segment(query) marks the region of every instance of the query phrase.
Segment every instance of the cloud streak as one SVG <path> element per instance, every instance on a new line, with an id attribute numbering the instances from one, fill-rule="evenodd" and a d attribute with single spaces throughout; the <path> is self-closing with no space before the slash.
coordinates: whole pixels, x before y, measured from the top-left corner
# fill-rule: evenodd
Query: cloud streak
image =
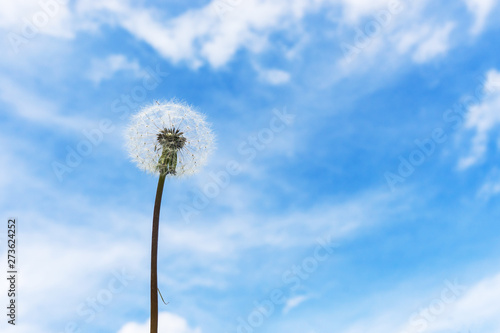
<path id="1" fill-rule="evenodd" d="M 479 163 L 485 156 L 487 152 L 487 146 L 490 140 L 490 133 L 500 125 L 500 114 L 498 111 L 500 108 L 500 72 L 494 69 L 487 72 L 483 93 L 485 95 L 480 103 L 470 106 L 466 119 L 462 135 L 469 133 L 474 133 L 471 140 L 470 151 L 466 156 L 461 158 L 458 165 L 459 169 L 463 170 Z"/>

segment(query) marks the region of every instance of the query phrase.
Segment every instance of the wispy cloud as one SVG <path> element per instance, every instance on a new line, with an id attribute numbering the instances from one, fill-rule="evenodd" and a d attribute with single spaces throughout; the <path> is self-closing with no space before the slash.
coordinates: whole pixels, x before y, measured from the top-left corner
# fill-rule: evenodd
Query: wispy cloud
<path id="1" fill-rule="evenodd" d="M 86 76 L 92 81 L 97 84 L 104 80 L 112 78 L 116 73 L 120 72 L 124 72 L 129 73 L 134 77 L 141 77 L 142 72 L 141 67 L 137 60 L 129 60 L 125 55 L 119 54 L 113 54 L 115 55 L 110 55 L 103 59 L 99 59 L 95 58 L 91 60 L 91 66 Z"/>
<path id="2" fill-rule="evenodd" d="M 276 69 L 264 69 L 258 68 L 259 76 L 260 79 L 264 82 L 268 83 L 272 85 L 281 85 L 286 83 L 290 81 L 290 74 L 287 72 L 282 70 Z"/>
<path id="3" fill-rule="evenodd" d="M 487 200 L 494 196 L 498 195 L 500 192 L 500 171 L 498 168 L 494 168 L 486 177 L 485 181 L 484 182 L 478 191 L 478 197 Z"/>
<path id="4" fill-rule="evenodd" d="M 422 38 L 415 50 L 413 56 L 413 60 L 419 63 L 426 62 L 438 56 L 446 53 L 450 47 L 449 43 L 450 34 L 454 28 L 454 24 L 448 21 L 444 26 L 440 27 L 435 27 L 429 35 Z"/>
<path id="5" fill-rule="evenodd" d="M 432 320 L 426 321 L 424 326 L 423 315 L 420 325 L 413 325 L 409 332 L 417 332 L 422 330 L 418 327 L 425 329 L 426 332 L 445 333 L 443 332 L 455 331 L 463 327 L 474 327 L 474 330 L 487 333 L 492 333 L 500 331 L 500 321 L 496 307 L 497 301 L 500 296 L 500 273 L 493 276 L 486 277 L 472 286 L 460 297 L 455 301 L 447 305 L 439 304 L 430 305 L 429 307 Z M 463 294 L 463 290 L 457 290 Z M 432 315 L 433 311 L 437 315 Z M 441 308 L 446 307 L 446 309 Z"/>
<path id="6" fill-rule="evenodd" d="M 217 0 L 204 7 L 188 11 L 170 20 L 165 24 L 154 15 L 152 11 L 146 9 L 130 8 L 125 8 L 117 15 L 119 23 L 132 34 L 155 48 L 160 54 L 174 62 L 187 61 L 189 65 L 196 68 L 206 62 L 216 68 L 224 65 L 229 62 L 238 50 L 242 48 L 258 53 L 266 46 L 268 36 L 271 32 L 289 27 L 294 22 L 301 19 L 306 12 L 318 7 L 314 1 L 300 1 L 291 6 L 287 1 L 270 1 L 252 0 L 238 3 L 233 10 L 221 17 L 217 9 Z"/>
<path id="7" fill-rule="evenodd" d="M 490 141 L 490 133 L 500 125 L 500 114 L 498 111 L 500 108 L 500 72 L 492 68 L 487 74 L 483 92 L 484 94 L 483 100 L 478 104 L 470 106 L 466 119 L 462 135 L 473 132 L 474 134 L 471 140 L 470 151 L 467 155 L 459 160 L 459 169 L 466 169 L 480 162 L 486 154 L 488 142 Z"/>
<path id="8" fill-rule="evenodd" d="M 344 329 L 338 330 L 344 333 L 357 333 L 366 332 L 381 333 L 385 332 L 412 333 L 422 332 L 443 333 L 452 331 L 457 332 L 465 328 L 471 328 L 480 332 L 495 333 L 500 329 L 500 322 L 498 318 L 495 303 L 500 294 L 500 274 L 494 274 L 483 278 L 472 285 L 465 285 L 456 280 L 446 280 L 439 286 L 428 289 L 424 287 L 417 287 L 412 283 L 412 291 L 404 291 L 397 287 L 393 290 L 384 293 L 362 305 L 370 307 L 370 315 L 348 325 Z"/>
<path id="9" fill-rule="evenodd" d="M 469 10 L 473 13 L 475 17 L 475 21 L 471 29 L 471 33 L 475 35 L 479 34 L 484 28 L 487 19 L 490 14 L 498 2 L 495 0 L 464 0 Z"/>
<path id="10" fill-rule="evenodd" d="M 8 105 L 7 111 L 13 115 L 22 119 L 44 126 L 50 126 L 66 130 L 77 130 L 87 127 L 92 128 L 95 126 L 94 122 L 89 120 L 84 117 L 68 113 L 65 115 L 60 112 L 59 107 L 54 101 L 45 98 L 34 92 L 33 92 L 14 81 L 6 78 L 0 78 L 0 99 Z"/>
<path id="11" fill-rule="evenodd" d="M 184 318 L 175 314 L 167 312 L 160 312 L 158 317 L 159 323 L 158 331 L 162 332 L 183 333 L 200 333 L 202 332 L 200 328 L 192 328 Z M 142 324 L 131 322 L 124 325 L 117 333 L 146 333 L 150 331 L 149 320 Z"/>
<path id="12" fill-rule="evenodd" d="M 8 31 L 7 37 L 12 38 L 31 39 L 40 34 L 50 35 L 55 37 L 70 38 L 74 37 L 74 30 L 72 23 L 73 13 L 68 5 L 68 1 L 57 0 L 51 1 L 28 0 L 20 2 L 5 1 L 0 4 L 0 27 Z"/>
<path id="13" fill-rule="evenodd" d="M 284 307 L 282 311 L 284 313 L 282 314 L 287 314 L 289 311 L 298 306 L 304 302 L 308 299 L 309 299 L 309 296 L 308 296 L 300 295 L 302 296 L 297 296 L 287 299 L 287 300 Z"/>

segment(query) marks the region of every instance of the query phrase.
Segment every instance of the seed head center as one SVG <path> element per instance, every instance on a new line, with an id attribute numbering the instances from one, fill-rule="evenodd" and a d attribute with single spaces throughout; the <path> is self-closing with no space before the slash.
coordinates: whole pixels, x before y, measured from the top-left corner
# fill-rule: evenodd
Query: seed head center
<path id="1" fill-rule="evenodd" d="M 185 134 L 178 129 L 172 128 L 165 128 L 161 130 L 157 136 L 157 140 L 164 150 L 173 151 L 177 151 L 183 148 L 186 142 L 186 138 L 182 135 Z"/>

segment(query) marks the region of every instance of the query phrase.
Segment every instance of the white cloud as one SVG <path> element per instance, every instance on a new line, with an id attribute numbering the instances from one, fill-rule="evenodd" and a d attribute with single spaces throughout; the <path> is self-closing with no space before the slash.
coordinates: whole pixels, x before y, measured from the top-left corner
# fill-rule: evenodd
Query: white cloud
<path id="1" fill-rule="evenodd" d="M 282 0 L 278 1 L 250 0 L 233 5 L 228 12 L 221 16 L 216 7 L 218 1 L 214 1 L 202 8 L 190 10 L 164 23 L 151 10 L 127 8 L 118 13 L 118 22 L 133 35 L 151 45 L 161 54 L 175 63 L 185 59 L 191 66 L 197 67 L 206 61 L 214 67 L 220 67 L 227 63 L 241 47 L 256 53 L 261 52 L 267 44 L 268 35 L 275 30 L 281 30 L 291 27 L 293 23 L 302 18 L 305 13 L 316 8 L 315 1 L 302 0 L 296 2 L 291 6 L 289 2 Z"/>
<path id="2" fill-rule="evenodd" d="M 498 300 L 500 297 L 500 274 L 485 278 L 474 285 L 461 297 L 454 303 L 450 305 L 450 309 L 444 315 L 437 317 L 435 321 L 429 323 L 427 330 L 430 333 L 434 332 L 441 333 L 452 331 L 459 327 L 475 327 L 479 332 L 490 333 L 495 333 L 500 331 L 500 318 L 498 315 Z"/>
<path id="3" fill-rule="evenodd" d="M 201 333 L 201 328 L 194 328 L 190 327 L 186 320 L 182 317 L 172 313 L 166 312 L 160 312 L 158 316 L 158 332 L 181 333 Z M 150 320 L 148 319 L 145 323 L 141 324 L 133 322 L 128 323 L 123 326 L 117 333 L 146 333 L 150 332 Z"/>
<path id="4" fill-rule="evenodd" d="M 397 39 L 397 48 L 398 52 L 402 53 L 406 53 L 408 52 L 417 45 L 423 41 L 426 37 L 430 35 L 430 34 L 433 29 L 428 25 L 422 25 L 424 26 L 419 26 L 412 29 L 409 29 L 399 35 Z"/>
<path id="5" fill-rule="evenodd" d="M 496 4 L 496 0 L 464 0 L 468 8 L 475 16 L 475 21 L 471 29 L 472 34 L 476 35 L 482 31 L 485 25 L 486 20 Z"/>
<path id="6" fill-rule="evenodd" d="M 103 289 L 107 290 L 109 281 L 113 277 L 113 273 L 121 274 L 123 269 L 125 276 L 130 276 L 128 286 L 133 282 L 136 283 L 137 276 L 135 272 L 139 266 L 143 255 L 146 251 L 136 242 L 127 241 L 122 238 L 111 242 L 107 234 L 92 232 L 86 228 L 63 229 L 46 219 L 45 229 L 36 233 L 32 231 L 24 236 L 25 244 L 23 248 L 23 271 L 24 275 L 21 287 L 24 292 L 22 315 L 29 316 L 33 322 L 40 321 L 45 314 L 39 310 L 39 305 L 44 304 L 60 314 L 63 319 L 79 314 L 79 321 L 84 322 L 90 316 L 78 313 L 78 307 L 90 297 L 94 297 Z M 20 218 L 21 222 L 28 220 L 43 219 L 33 214 L 23 214 Z M 52 236 L 50 244 L 46 244 L 49 232 Z M 99 304 L 103 306 L 109 305 L 107 300 Z M 89 246 L 89 239 L 93 239 L 93 246 Z M 123 284 L 120 289 L 126 290 L 127 285 Z M 48 318 L 46 322 L 51 322 L 56 318 Z M 89 281 L 88 276 L 95 277 Z M 51 269 L 47 270 L 50 265 Z"/>
<path id="7" fill-rule="evenodd" d="M 19 289 L 23 290 L 18 299 L 23 306 L 19 308 L 19 317 L 25 318 L 21 325 L 36 326 L 36 332 L 43 332 L 43 328 L 52 327 L 52 331 L 62 331 L 67 323 L 73 322 L 79 327 L 90 324 L 97 324 L 102 317 L 102 312 L 118 305 L 118 299 L 134 292 L 133 286 L 138 284 L 137 272 L 141 271 L 147 249 L 132 237 L 127 240 L 123 237 L 110 239 L 108 232 L 85 227 L 70 227 L 66 224 L 60 225 L 61 221 L 55 222 L 39 210 L 22 211 L 11 212 L 11 215 L 19 217 L 19 230 L 23 230 L 22 235 L 22 251 L 20 255 L 21 275 L 19 282 Z M 112 320 L 121 315 L 117 312 L 111 311 Z M 57 319 L 49 314 L 54 311 L 58 313 Z M 24 201 L 27 206 L 33 206 L 28 199 Z M 15 186 L 23 186 L 20 180 Z M 112 223 L 112 219 L 106 218 L 106 222 Z M 95 309 L 91 304 L 94 297 Z M 0 284 L 4 287 L 5 281 Z M 6 259 L 2 254 L 1 259 Z"/>
<path id="8" fill-rule="evenodd" d="M 72 130 L 86 128 L 93 128 L 97 125 L 81 116 L 67 116 L 60 113 L 58 105 L 31 91 L 21 86 L 12 80 L 0 78 L 0 100 L 11 106 L 6 109 L 17 116 L 38 124 L 48 126 L 56 126 L 68 130 Z"/>
<path id="9" fill-rule="evenodd" d="M 338 1 L 324 0 L 303 0 L 291 2 L 283 0 L 266 0 L 230 1 L 215 0 L 200 8 L 189 10 L 174 18 L 167 19 L 160 16 L 152 10 L 121 5 L 112 6 L 111 10 L 116 16 L 116 22 L 137 38 L 149 44 L 158 51 L 161 55 L 175 63 L 183 61 L 195 68 L 207 62 L 216 69 L 228 63 L 240 49 L 246 49 L 253 53 L 263 52 L 269 46 L 268 38 L 271 33 L 293 29 L 300 27 L 303 17 L 308 14 L 316 12 L 323 7 L 335 7 L 340 4 L 344 9 L 343 17 L 339 20 L 348 24 L 357 24 L 361 17 L 377 13 L 383 9 L 387 10 L 389 3 L 385 0 L 370 1 L 362 0 L 352 1 L 342 0 Z M 283 81 L 285 77 L 281 74 L 271 73 L 271 81 Z M 87 5 L 81 7 L 90 12 L 96 8 L 102 9 L 102 5 Z M 294 49 L 296 45 L 292 45 L 290 50 Z"/>
<path id="10" fill-rule="evenodd" d="M 148 253 L 148 244 L 139 242 L 137 236 L 142 230 L 134 231 L 132 236 L 123 225 L 134 225 L 139 218 L 133 213 L 118 217 L 112 210 L 97 208 L 85 198 L 74 193 L 66 193 L 59 188 L 55 188 L 48 178 L 39 176 L 40 163 L 49 163 L 47 157 L 51 155 L 39 146 L 31 144 L 22 137 L 12 140 L 0 136 L 0 141 L 4 146 L 2 164 L 6 174 L 0 177 L 0 190 L 9 192 L 9 197 L 2 200 L 0 204 L 7 216 L 17 217 L 20 234 L 20 270 L 19 289 L 24 290 L 19 295 L 19 317 L 26 318 L 20 322 L 21 332 L 45 332 L 44 328 L 53 327 L 49 332 L 64 330 L 66 323 L 73 322 L 80 326 L 98 322 L 100 313 L 118 304 L 118 299 L 134 291 L 131 285 L 136 284 L 140 278 L 136 272 L 142 271 L 144 260 Z M 115 273 L 121 273 L 122 268 L 132 277 L 120 291 L 112 292 L 112 299 L 97 303 L 100 310 L 93 311 L 97 318 L 89 320 L 89 298 L 99 297 L 101 291 L 111 290 L 108 286 Z M 80 306 L 86 306 L 86 314 L 78 313 Z M 0 259 L 6 260 L 6 251 L 1 251 Z M 113 318 L 121 316 L 116 311 L 110 311 Z M 58 313 L 57 318 L 49 314 L 54 311 Z M 7 282 L 4 278 L 1 287 Z"/>
<path id="11" fill-rule="evenodd" d="M 359 23 L 359 19 L 364 16 L 371 15 L 380 11 L 388 8 L 388 6 L 393 6 L 405 7 L 404 1 L 392 0 L 342 0 L 341 2 L 344 7 L 343 19 L 351 24 L 355 24 Z"/>
<path id="12" fill-rule="evenodd" d="M 450 34 L 454 28 L 454 24 L 448 21 L 443 27 L 437 28 L 432 29 L 432 33 L 429 34 L 421 40 L 415 51 L 413 55 L 413 60 L 418 63 L 423 63 L 428 61 L 434 58 L 447 52 L 450 46 L 449 41 Z"/>
<path id="13" fill-rule="evenodd" d="M 152 7 L 140 7 L 132 2 L 111 0 L 102 3 L 88 0 L 79 0 L 71 9 L 61 4 L 51 19 L 52 32 L 45 31 L 49 34 L 70 37 L 79 29 L 97 31 L 101 25 L 106 24 L 122 27 L 132 35 L 153 47 L 160 55 L 174 63 L 185 63 L 194 69 L 207 63 L 216 69 L 229 63 L 239 50 L 247 50 L 255 54 L 261 53 L 273 46 L 269 44 L 269 36 L 275 32 L 297 30 L 299 36 L 304 36 L 302 20 L 306 15 L 323 10 L 334 9 L 337 23 L 341 26 L 364 29 L 360 22 L 363 18 L 374 17 L 393 8 L 394 3 L 399 4 L 397 18 L 391 18 L 390 27 L 384 27 L 385 39 L 391 39 L 393 31 L 406 39 L 396 44 L 401 52 L 411 44 L 413 49 L 412 57 L 414 61 L 421 63 L 447 52 L 450 47 L 449 36 L 454 26 L 450 22 L 440 27 L 429 24 L 423 10 L 427 1 L 411 4 L 400 1 L 372 0 L 303 0 L 291 2 L 283 0 L 255 0 L 237 1 L 215 0 L 203 6 L 188 10 L 174 17 L 168 17 L 167 13 Z M 4 27 L 10 27 L 22 17 L 38 11 L 48 12 L 34 0 L 30 0 L 26 5 L 9 2 L 2 4 L 5 13 Z M 479 31 L 494 5 L 494 0 L 464 0 L 477 17 L 475 31 Z M 282 82 L 286 78 L 280 73 L 270 73 L 269 83 Z M 289 45 L 288 50 L 282 50 L 285 56 L 297 48 L 303 48 L 301 44 L 304 38 L 299 37 L 296 45 Z M 391 50 L 392 44 L 380 45 L 379 50 Z M 408 26 L 418 27 L 418 31 L 407 30 Z M 427 27 L 425 32 L 419 27 Z M 398 19 L 404 15 L 406 20 Z"/>
<path id="14" fill-rule="evenodd" d="M 464 128 L 464 132 L 472 131 L 476 134 L 472 137 L 471 150 L 466 157 L 462 157 L 459 161 L 459 169 L 465 169 L 478 163 L 485 155 L 491 132 L 500 125 L 500 73 L 496 70 L 490 70 L 487 74 L 484 89 L 484 99 L 478 104 L 473 105 L 469 108 Z"/>
<path id="15" fill-rule="evenodd" d="M 26 16 L 28 12 L 29 13 L 34 13 L 41 9 L 36 0 L 29 0 L 25 1 L 4 1 L 0 2 L 0 26 L 4 28 L 14 28 L 22 22 L 22 18 Z"/>
<path id="16" fill-rule="evenodd" d="M 500 169 L 495 168 L 489 172 L 485 180 L 480 188 L 477 193 L 477 197 L 487 200 L 494 196 L 498 195 L 500 192 Z"/>
<path id="17" fill-rule="evenodd" d="M 380 75 L 387 79 L 389 75 L 388 70 L 396 71 L 409 60 L 418 64 L 424 63 L 432 60 L 439 56 L 446 55 L 453 46 L 451 36 L 457 25 L 457 22 L 450 20 L 440 23 L 447 18 L 441 17 L 440 22 L 429 18 L 427 1 L 420 1 L 416 2 L 404 2 L 397 10 L 389 11 L 390 5 L 386 4 L 385 15 L 380 15 L 380 11 L 374 10 L 364 24 L 360 22 L 354 26 L 354 31 L 342 39 L 341 48 L 343 55 L 337 62 L 333 79 L 330 80 L 329 84 L 354 73 L 363 73 L 370 72 L 371 77 L 375 76 L 377 69 L 383 69 Z M 369 27 L 376 25 L 380 27 L 378 33 L 370 33 Z"/>
<path id="18" fill-rule="evenodd" d="M 193 229 L 190 225 L 172 227 L 168 225 L 164 227 L 165 233 L 172 236 L 168 246 L 172 246 L 176 250 L 188 251 L 206 256 L 214 256 L 220 258 L 229 257 L 251 248 L 268 247 L 273 247 L 277 249 L 287 249 L 295 247 L 309 246 L 317 241 L 319 235 L 330 236 L 332 241 L 348 238 L 359 232 L 365 231 L 375 226 L 380 222 L 405 209 L 398 204 L 396 195 L 388 194 L 381 192 L 369 192 L 345 201 L 333 202 L 318 205 L 305 210 L 291 211 L 273 218 L 273 223 L 269 224 L 267 219 L 243 210 L 239 215 L 237 224 L 234 220 L 233 215 L 223 218 L 218 222 L 200 225 Z M 235 201 L 245 200 L 240 196 L 231 198 Z M 231 187 L 238 186 L 234 183 Z"/>
<path id="19" fill-rule="evenodd" d="M 432 290 L 420 288 L 416 281 L 412 281 L 404 287 L 400 286 L 376 296 L 367 297 L 365 301 L 360 301 L 356 314 L 360 311 L 367 312 L 363 319 L 353 322 L 347 323 L 346 327 L 337 331 L 344 333 L 360 333 L 364 332 L 379 333 L 393 332 L 402 333 L 418 333 L 422 332 L 435 333 L 462 332 L 466 328 L 465 332 L 472 328 L 471 332 L 496 333 L 500 331 L 500 318 L 498 314 L 498 300 L 500 296 L 500 272 L 493 275 L 485 277 L 472 285 L 464 285 L 456 280 L 445 280 L 443 284 Z"/>
<path id="20" fill-rule="evenodd" d="M 91 67 L 87 75 L 88 78 L 97 84 L 104 80 L 112 78 L 117 72 L 129 72 L 136 77 L 140 77 L 142 72 L 141 68 L 139 64 L 136 60 L 128 60 L 126 56 L 119 54 L 114 55 L 110 55 L 103 59 L 93 59 L 91 62 Z"/>
<path id="21" fill-rule="evenodd" d="M 291 77 L 289 73 L 285 71 L 277 69 L 258 69 L 259 74 L 259 78 L 263 81 L 272 85 L 280 85 L 289 82 Z"/>
<path id="22" fill-rule="evenodd" d="M 282 314 L 287 314 L 290 310 L 298 306 L 309 298 L 309 296 L 300 295 L 302 296 L 297 296 L 287 299 L 284 307 L 282 311 L 284 313 Z"/>
<path id="23" fill-rule="evenodd" d="M 44 34 L 66 38 L 70 38 L 74 36 L 71 26 L 72 16 L 71 9 L 67 6 L 68 1 L 64 0 L 41 1 L 37 0 L 27 0 L 23 1 L 4 1 L 0 2 L 0 27 L 5 29 L 12 33 L 26 37 L 25 32 L 28 31 L 32 34 Z"/>

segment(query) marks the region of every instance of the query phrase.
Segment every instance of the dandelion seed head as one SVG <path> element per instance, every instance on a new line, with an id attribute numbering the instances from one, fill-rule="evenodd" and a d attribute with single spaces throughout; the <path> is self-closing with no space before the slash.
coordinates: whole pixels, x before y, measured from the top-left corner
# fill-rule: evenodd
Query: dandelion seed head
<path id="1" fill-rule="evenodd" d="M 157 102 L 144 107 L 136 114 L 132 116 L 131 123 L 126 131 L 127 148 L 130 156 L 141 170 L 154 174 L 164 173 L 168 176 L 185 176 L 194 174 L 205 164 L 214 147 L 215 139 L 209 124 L 205 121 L 205 116 L 195 111 L 189 105 L 175 101 Z"/>

